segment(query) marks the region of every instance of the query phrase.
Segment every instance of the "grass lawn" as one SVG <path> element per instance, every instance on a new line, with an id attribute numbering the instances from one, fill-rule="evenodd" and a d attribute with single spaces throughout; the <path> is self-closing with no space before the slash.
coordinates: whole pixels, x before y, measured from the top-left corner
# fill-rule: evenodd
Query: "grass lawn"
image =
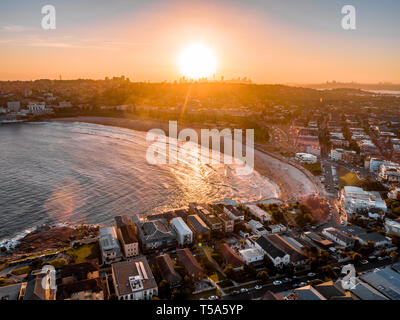
<path id="1" fill-rule="evenodd" d="M 75 249 L 69 249 L 65 251 L 65 254 L 69 255 L 71 258 L 71 262 L 75 264 L 82 263 L 91 260 L 95 259 L 99 259 L 100 250 L 99 247 L 98 243 L 94 243 L 90 244 L 86 244 L 79 247 Z"/>
<path id="2" fill-rule="evenodd" d="M 25 267 L 18 268 L 11 271 L 12 274 L 16 275 L 20 275 L 29 273 L 31 271 L 31 267 L 29 266 L 23 266 Z"/>
<path id="3" fill-rule="evenodd" d="M 322 171 L 320 162 L 317 162 L 313 164 L 303 164 L 301 165 L 313 174 L 313 175 L 318 176 L 322 174 Z"/>
<path id="4" fill-rule="evenodd" d="M 337 167 L 337 174 L 339 178 L 339 183 L 340 187 L 347 186 L 360 186 L 362 182 L 357 176 L 356 174 L 342 167 Z"/>

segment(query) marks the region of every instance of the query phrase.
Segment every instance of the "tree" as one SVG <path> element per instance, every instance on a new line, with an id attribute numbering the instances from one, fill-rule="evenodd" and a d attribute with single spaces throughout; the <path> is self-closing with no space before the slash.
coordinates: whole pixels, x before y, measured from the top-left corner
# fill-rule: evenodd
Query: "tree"
<path id="1" fill-rule="evenodd" d="M 263 270 L 263 271 L 258 272 L 256 278 L 261 281 L 261 282 L 265 284 L 266 283 L 267 283 L 269 279 L 269 275 L 267 271 Z"/>

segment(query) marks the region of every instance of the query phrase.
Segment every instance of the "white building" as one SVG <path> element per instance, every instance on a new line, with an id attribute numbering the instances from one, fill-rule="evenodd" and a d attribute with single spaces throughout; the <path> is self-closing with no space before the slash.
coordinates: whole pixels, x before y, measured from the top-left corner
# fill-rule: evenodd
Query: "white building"
<path id="1" fill-rule="evenodd" d="M 28 107 L 29 113 L 34 114 L 42 114 L 49 113 L 53 111 L 51 108 L 47 108 L 45 104 L 30 104 L 26 107 Z"/>
<path id="2" fill-rule="evenodd" d="M 387 219 L 385 221 L 385 229 L 386 233 L 391 234 L 389 233 L 393 233 L 399 235 L 400 235 L 400 222 L 395 220 Z"/>
<path id="3" fill-rule="evenodd" d="M 9 112 L 18 112 L 20 109 L 20 102 L 18 101 L 15 101 L 11 102 L 7 102 L 7 107 Z"/>
<path id="4" fill-rule="evenodd" d="M 122 255 L 119 243 L 116 232 L 115 227 L 105 227 L 99 229 L 100 237 L 100 248 L 102 253 L 102 257 L 103 263 L 109 264 L 113 262 L 120 261 L 122 257 Z"/>
<path id="5" fill-rule="evenodd" d="M 233 206 L 231 205 L 225 205 L 223 210 L 230 218 L 236 222 L 244 221 L 244 213 Z"/>
<path id="6" fill-rule="evenodd" d="M 120 241 L 121 247 L 125 257 L 130 258 L 139 255 L 139 243 L 133 226 L 129 225 L 122 225 L 121 227 L 117 229 L 117 234 Z"/>
<path id="7" fill-rule="evenodd" d="M 341 246 L 345 248 L 349 247 L 353 247 L 354 243 L 354 239 L 346 235 L 336 229 L 337 228 L 330 227 L 322 230 L 322 234 L 327 238 L 331 240 L 340 246 Z"/>
<path id="8" fill-rule="evenodd" d="M 187 225 L 181 217 L 178 217 L 171 220 L 171 225 L 174 230 L 175 231 L 177 236 L 177 240 L 180 245 L 184 245 L 192 243 L 193 239 L 193 233 L 192 231 Z"/>
<path id="9" fill-rule="evenodd" d="M 239 254 L 247 264 L 255 263 L 261 261 L 263 261 L 264 257 L 264 252 L 261 250 L 257 248 L 252 247 L 250 248 L 239 250 Z"/>
<path id="10" fill-rule="evenodd" d="M 271 229 L 271 233 L 276 234 L 274 233 L 278 233 L 285 232 L 286 231 L 286 227 L 284 225 L 280 224 L 274 224 L 276 225 L 271 225 L 267 226 Z"/>
<path id="11" fill-rule="evenodd" d="M 398 165 L 392 165 L 382 164 L 381 166 L 380 164 L 380 169 L 379 176 L 383 181 L 388 182 L 400 182 L 400 166 Z"/>
<path id="12" fill-rule="evenodd" d="M 264 222 L 267 221 L 271 221 L 271 215 L 257 206 L 258 205 L 248 204 L 250 205 L 245 205 L 245 209 L 246 208 L 249 210 L 250 214 L 262 221 Z"/>
<path id="13" fill-rule="evenodd" d="M 158 287 L 148 263 L 146 257 L 139 257 L 129 261 L 120 262 L 112 264 L 112 277 L 116 295 L 119 300 L 150 300 L 158 294 Z"/>
<path id="14" fill-rule="evenodd" d="M 268 232 L 265 228 L 263 224 L 258 221 L 254 220 L 250 220 L 247 224 L 250 229 L 251 229 L 254 234 L 259 235 L 263 235 L 268 233 Z"/>
<path id="15" fill-rule="evenodd" d="M 300 162 L 303 163 L 312 164 L 317 162 L 317 157 L 314 155 L 306 153 L 296 153 L 295 159 Z"/>
<path id="16" fill-rule="evenodd" d="M 364 209 L 369 210 L 373 209 L 376 211 L 381 211 L 386 212 L 387 210 L 386 204 L 378 192 L 371 192 L 365 191 L 361 188 L 353 186 L 345 186 L 340 193 L 340 200 L 347 214 L 351 214 L 355 213 L 359 209 Z"/>

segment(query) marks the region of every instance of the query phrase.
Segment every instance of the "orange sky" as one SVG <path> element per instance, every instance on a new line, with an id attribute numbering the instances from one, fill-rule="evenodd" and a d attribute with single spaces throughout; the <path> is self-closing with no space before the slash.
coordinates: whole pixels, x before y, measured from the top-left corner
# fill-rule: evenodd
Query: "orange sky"
<path id="1" fill-rule="evenodd" d="M 300 26 L 258 7 L 248 6 L 244 2 L 230 6 L 205 2 L 194 4 L 189 1 L 150 3 L 132 11 L 74 23 L 65 18 L 60 11 L 56 30 L 50 31 L 43 30 L 38 27 L 0 29 L 0 80 L 28 80 L 42 78 L 58 78 L 61 74 L 63 79 L 86 78 L 103 78 L 107 76 L 118 76 L 123 74 L 135 81 L 149 80 L 154 81 L 173 80 L 179 78 L 178 58 L 183 49 L 192 43 L 200 42 L 213 50 L 217 58 L 216 76 L 224 75 L 226 79 L 245 75 L 258 83 L 276 83 L 299 82 L 307 83 L 324 82 L 328 80 L 368 82 L 388 81 L 400 83 L 400 65 L 398 61 L 399 43 L 391 38 L 368 35 L 361 31 L 347 32 L 340 29 L 340 14 L 336 20 L 338 27 L 314 28 L 306 23 Z"/>

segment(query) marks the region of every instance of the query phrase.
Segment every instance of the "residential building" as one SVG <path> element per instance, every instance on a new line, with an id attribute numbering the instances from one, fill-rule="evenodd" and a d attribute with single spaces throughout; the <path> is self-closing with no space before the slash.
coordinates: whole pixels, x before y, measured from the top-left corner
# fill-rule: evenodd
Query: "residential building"
<path id="1" fill-rule="evenodd" d="M 317 157 L 315 155 L 304 153 L 296 153 L 295 158 L 298 161 L 302 163 L 313 164 L 317 162 Z"/>
<path id="2" fill-rule="evenodd" d="M 134 227 L 131 225 L 122 225 L 121 227 L 117 229 L 117 232 L 118 238 L 120 242 L 122 250 L 124 254 L 125 258 L 130 258 L 139 255 L 139 242 Z"/>
<path id="3" fill-rule="evenodd" d="M 291 243 L 295 241 L 293 238 L 287 237 L 284 238 L 276 234 L 275 234 L 268 236 L 269 241 L 279 248 L 288 255 L 289 255 L 290 259 L 290 263 L 296 266 L 304 265 L 307 261 L 307 256 L 299 249 Z"/>
<path id="4" fill-rule="evenodd" d="M 231 205 L 224 205 L 223 211 L 236 223 L 243 221 L 244 221 L 244 214 L 242 211 Z"/>
<path id="5" fill-rule="evenodd" d="M 398 165 L 386 165 L 384 164 L 380 166 L 380 171 L 379 176 L 383 181 L 392 183 L 396 183 L 400 182 L 400 166 Z"/>
<path id="6" fill-rule="evenodd" d="M 263 235 L 265 236 L 261 236 L 256 240 L 255 245 L 257 247 L 263 251 L 265 255 L 267 255 L 276 267 L 280 267 L 284 265 L 286 265 L 290 263 L 290 255 L 289 255 L 276 245 L 271 239 L 272 236 L 267 236 Z"/>
<path id="7" fill-rule="evenodd" d="M 268 234 L 268 232 L 265 228 L 263 224 L 258 221 L 254 220 L 250 220 L 247 224 L 248 226 L 252 231 L 255 235 L 264 235 Z"/>
<path id="8" fill-rule="evenodd" d="M 162 218 L 158 219 L 144 222 L 138 224 L 138 231 L 139 239 L 143 252 L 148 252 L 164 248 L 175 247 L 177 244 L 176 235 L 172 228 L 168 224 L 166 220 Z"/>
<path id="9" fill-rule="evenodd" d="M 242 266 L 246 263 L 244 259 L 239 256 L 227 243 L 223 243 L 219 248 L 219 250 L 224 259 L 225 266 L 226 265 L 231 265 L 235 268 L 243 267 Z"/>
<path id="10" fill-rule="evenodd" d="M 8 112 L 18 112 L 20 109 L 20 102 L 18 101 L 14 101 L 10 102 L 7 102 L 7 106 Z"/>
<path id="11" fill-rule="evenodd" d="M 234 220 L 233 220 L 224 212 L 222 212 L 219 216 L 219 217 L 223 224 L 223 231 L 226 233 L 230 233 L 234 231 Z"/>
<path id="12" fill-rule="evenodd" d="M 341 232 L 335 228 L 331 227 L 322 230 L 322 234 L 326 237 L 334 242 L 340 246 L 344 247 L 345 248 L 350 248 L 354 246 L 354 238 L 348 236 Z"/>
<path id="13" fill-rule="evenodd" d="M 367 283 L 382 294 L 388 298 L 392 300 L 400 300 L 400 274 L 395 271 L 389 267 L 381 269 L 375 269 L 374 271 L 364 274 L 360 278 L 361 280 Z"/>
<path id="14" fill-rule="evenodd" d="M 272 225 L 269 225 L 268 228 L 271 232 L 271 233 L 275 234 L 276 233 L 281 233 L 286 231 L 286 227 L 284 225 L 280 224 L 276 224 Z"/>
<path id="15" fill-rule="evenodd" d="M 180 216 L 171 220 L 171 225 L 175 232 L 177 236 L 177 240 L 179 244 L 183 246 L 189 244 L 193 243 L 193 233 L 192 231 Z"/>
<path id="16" fill-rule="evenodd" d="M 191 278 L 195 279 L 199 279 L 203 277 L 204 273 L 204 271 L 196 259 L 188 248 L 183 248 L 185 249 L 180 249 L 176 251 L 177 258 L 180 264 L 184 267 L 186 272 Z"/>
<path id="17" fill-rule="evenodd" d="M 216 214 L 211 212 L 207 209 L 204 207 L 200 205 L 195 203 L 190 203 L 189 206 L 191 212 L 198 215 L 207 225 L 212 231 L 222 231 L 223 229 L 223 225 L 222 221 L 218 218 Z"/>
<path id="18" fill-rule="evenodd" d="M 125 261 L 112 264 L 111 268 L 112 270 L 112 277 L 116 295 L 119 300 L 150 300 L 158 294 L 158 288 L 152 272 L 147 260 L 145 257 L 137 257 L 130 261 Z"/>
<path id="19" fill-rule="evenodd" d="M 379 247 L 388 246 L 391 244 L 391 241 L 387 238 L 375 232 L 370 232 L 372 233 L 365 233 L 357 236 L 357 238 L 359 241 L 361 245 L 367 245 L 369 241 L 370 242 L 373 242 L 375 245 L 375 247 Z"/>
<path id="20" fill-rule="evenodd" d="M 378 192 L 365 191 L 361 188 L 353 186 L 345 186 L 341 191 L 339 195 L 341 203 L 347 214 L 352 214 L 362 210 L 370 210 L 386 212 L 387 208 L 384 200 L 383 200 Z"/>
<path id="21" fill-rule="evenodd" d="M 168 254 L 164 254 L 156 257 L 156 262 L 158 269 L 159 269 L 162 276 L 169 284 L 170 288 L 173 288 L 181 285 L 182 279 L 182 278 L 179 273 L 175 270 L 173 262 Z"/>
<path id="22" fill-rule="evenodd" d="M 100 247 L 102 255 L 102 262 L 106 264 L 110 264 L 114 262 L 120 261 L 122 259 L 122 255 L 116 232 L 115 227 L 105 227 L 99 229 L 100 237 Z"/>
<path id="23" fill-rule="evenodd" d="M 194 237 L 197 241 L 205 240 L 209 240 L 211 235 L 211 231 L 202 219 L 197 215 L 189 215 L 187 219 L 187 223 L 188 225 L 191 229 L 193 231 Z"/>
<path id="24" fill-rule="evenodd" d="M 271 221 L 271 215 L 256 205 L 252 204 L 245 205 L 245 208 L 248 209 L 249 213 L 258 219 L 263 222 L 270 221 Z"/>
<path id="25" fill-rule="evenodd" d="M 252 264 L 259 263 L 257 262 L 262 262 L 264 258 L 264 254 L 263 250 L 260 249 L 255 247 L 252 247 L 240 250 L 239 249 L 239 254 L 243 259 L 247 265 Z"/>

